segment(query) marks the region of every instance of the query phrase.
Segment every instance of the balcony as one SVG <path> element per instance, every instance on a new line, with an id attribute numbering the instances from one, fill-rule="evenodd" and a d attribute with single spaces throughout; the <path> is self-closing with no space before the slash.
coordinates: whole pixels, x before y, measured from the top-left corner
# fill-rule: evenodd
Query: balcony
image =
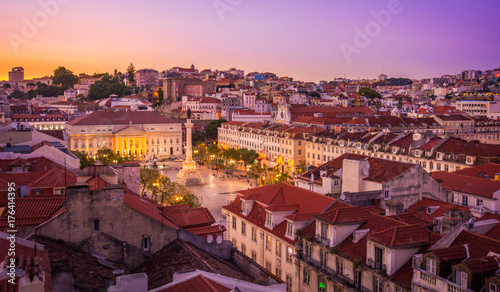
<path id="1" fill-rule="evenodd" d="M 382 270 L 387 271 L 386 266 L 386 264 L 382 264 L 381 262 L 378 262 L 372 259 L 367 259 L 367 265 L 371 267 L 376 270 Z"/>
<path id="2" fill-rule="evenodd" d="M 314 270 L 323 274 L 328 277 L 332 278 L 332 280 L 347 287 L 354 288 L 355 284 L 353 280 L 337 272 L 326 265 L 315 259 L 309 256 L 304 253 L 297 253 L 297 259 L 309 265 Z"/>
<path id="3" fill-rule="evenodd" d="M 319 235 L 321 234 L 316 234 L 316 242 L 321 244 L 328 248 L 332 247 L 330 245 L 330 239 L 329 239 L 324 236 Z"/>
<path id="4" fill-rule="evenodd" d="M 473 290 L 461 286 L 453 282 L 440 277 L 440 276 L 430 273 L 414 265 L 413 267 L 414 271 L 414 274 L 412 282 L 417 285 L 426 289 L 431 290 L 437 291 L 458 292 L 472 292 Z"/>

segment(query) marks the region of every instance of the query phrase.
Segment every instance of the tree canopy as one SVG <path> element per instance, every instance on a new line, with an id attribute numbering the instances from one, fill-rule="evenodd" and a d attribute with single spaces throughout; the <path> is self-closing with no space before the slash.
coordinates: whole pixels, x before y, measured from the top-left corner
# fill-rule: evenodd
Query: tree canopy
<path id="1" fill-rule="evenodd" d="M 206 133 L 207 137 L 214 139 L 216 139 L 218 134 L 218 130 L 217 129 L 222 125 L 220 124 L 224 123 L 228 121 L 224 119 L 218 119 L 220 120 L 215 120 L 211 121 L 209 125 L 207 127 Z"/>
<path id="2" fill-rule="evenodd" d="M 366 88 L 364 87 L 359 90 L 359 95 L 362 96 L 372 99 L 375 98 L 379 98 L 380 100 L 381 96 L 380 93 L 370 88 Z"/>
<path id="3" fill-rule="evenodd" d="M 69 70 L 62 66 L 59 66 L 58 68 L 54 70 L 54 74 L 55 75 L 51 76 L 52 82 L 55 85 L 61 86 L 66 88 L 71 88 L 72 86 L 78 82 L 78 76 L 74 75 L 72 71 Z"/>
<path id="4" fill-rule="evenodd" d="M 113 77 L 106 75 L 101 78 L 103 79 L 97 81 L 93 84 L 90 87 L 89 93 L 88 97 L 92 100 L 97 100 L 105 98 L 108 98 L 111 94 L 115 94 L 121 97 L 124 96 L 129 95 L 133 93 L 132 89 L 119 82 L 119 77 Z"/>
<path id="5" fill-rule="evenodd" d="M 4 90 L 5 89 L 11 88 L 11 85 L 8 83 L 4 83 L 3 86 Z"/>
<path id="6" fill-rule="evenodd" d="M 128 79 L 131 83 L 132 82 L 135 80 L 135 65 L 134 67 L 133 63 L 129 63 L 131 64 L 127 67 Z"/>

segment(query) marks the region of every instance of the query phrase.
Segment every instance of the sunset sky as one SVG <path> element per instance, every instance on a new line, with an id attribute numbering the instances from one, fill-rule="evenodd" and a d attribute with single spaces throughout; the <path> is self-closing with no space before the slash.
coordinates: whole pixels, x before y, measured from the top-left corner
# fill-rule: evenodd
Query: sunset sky
<path id="1" fill-rule="evenodd" d="M 466 69 L 492 69 L 500 66 L 498 19 L 500 4 L 498 0 L 482 1 L 388 0 L 378 1 L 369 0 L 347 1 L 333 0 L 287 1 L 240 0 L 128 1 L 25 0 L 21 1 L 3 1 L 1 11 L 0 80 L 6 80 L 12 67 L 24 66 L 26 79 L 48 75 L 58 66 L 65 66 L 76 74 L 85 73 L 123 71 L 132 62 L 137 69 L 152 68 L 161 71 L 175 66 L 188 67 L 193 63 L 198 69 L 225 69 L 236 67 L 246 71 L 265 71 L 306 81 L 331 80 L 335 77 L 362 78 L 374 78 L 381 73 L 394 77 L 424 78 L 458 73 Z M 366 32 L 367 27 L 372 29 L 360 47 L 355 40 L 358 31 Z M 381 24 L 376 22 L 376 15 L 390 15 L 390 19 Z M 348 47 L 356 49 L 347 59 L 342 50 Z"/>

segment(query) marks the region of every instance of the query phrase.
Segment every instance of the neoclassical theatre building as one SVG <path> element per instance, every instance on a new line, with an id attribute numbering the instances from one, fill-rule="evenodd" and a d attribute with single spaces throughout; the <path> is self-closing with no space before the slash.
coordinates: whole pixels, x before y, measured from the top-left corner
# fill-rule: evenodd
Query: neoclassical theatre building
<path id="1" fill-rule="evenodd" d="M 67 123 L 66 131 L 70 149 L 84 152 L 91 156 L 95 155 L 99 149 L 108 148 L 123 156 L 132 156 L 150 158 L 168 157 L 174 155 L 179 157 L 182 153 L 182 134 L 181 123 L 176 119 L 164 117 L 153 112 L 131 111 L 118 111 L 114 112 L 102 111 L 97 111 L 73 120 Z"/>

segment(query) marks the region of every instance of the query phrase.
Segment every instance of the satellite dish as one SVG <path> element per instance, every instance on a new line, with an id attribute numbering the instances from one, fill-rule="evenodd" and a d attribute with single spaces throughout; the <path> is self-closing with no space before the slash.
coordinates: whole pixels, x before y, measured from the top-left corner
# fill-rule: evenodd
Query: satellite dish
<path id="1" fill-rule="evenodd" d="M 138 177 L 135 178 L 135 183 L 139 184 L 140 182 L 140 178 Z"/>
<path id="2" fill-rule="evenodd" d="M 130 169 L 130 176 L 135 176 L 137 174 L 137 170 L 135 168 L 131 168 L 133 169 Z"/>
<path id="3" fill-rule="evenodd" d="M 213 241 L 213 236 L 212 235 L 208 235 L 207 239 L 207 243 L 211 244 Z"/>
<path id="4" fill-rule="evenodd" d="M 222 243 L 222 240 L 223 242 L 222 236 L 218 236 L 216 240 L 216 241 L 218 244 Z"/>
<path id="5" fill-rule="evenodd" d="M 344 201 L 346 198 L 345 194 L 341 194 L 340 196 L 340 200 Z"/>
<path id="6" fill-rule="evenodd" d="M 363 168 L 363 174 L 366 176 L 370 175 L 369 174 L 369 169 L 367 168 Z"/>

